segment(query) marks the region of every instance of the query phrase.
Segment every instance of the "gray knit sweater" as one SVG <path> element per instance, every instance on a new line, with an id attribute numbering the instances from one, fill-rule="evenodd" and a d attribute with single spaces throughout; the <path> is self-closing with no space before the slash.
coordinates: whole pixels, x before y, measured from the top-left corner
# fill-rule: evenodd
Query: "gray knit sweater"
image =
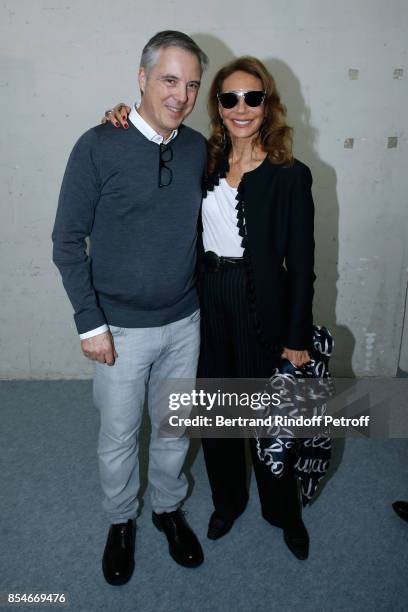
<path id="1" fill-rule="evenodd" d="M 173 151 L 173 160 L 166 165 L 172 169 L 173 179 L 170 186 L 159 188 L 158 181 L 160 147 L 147 139 L 131 123 L 128 130 L 118 130 L 109 123 L 90 129 L 77 142 L 70 156 L 63 180 L 52 238 L 54 244 L 53 259 L 61 273 L 64 286 L 75 311 L 74 319 L 80 334 L 107 323 L 123 327 L 152 327 L 167 324 L 189 315 L 198 307 L 195 280 L 197 221 L 202 195 L 201 187 L 206 158 L 206 146 L 204 136 L 185 126 L 181 126 L 178 135 L 170 144 Z M 88 257 L 85 239 L 90 236 L 90 248 Z"/>

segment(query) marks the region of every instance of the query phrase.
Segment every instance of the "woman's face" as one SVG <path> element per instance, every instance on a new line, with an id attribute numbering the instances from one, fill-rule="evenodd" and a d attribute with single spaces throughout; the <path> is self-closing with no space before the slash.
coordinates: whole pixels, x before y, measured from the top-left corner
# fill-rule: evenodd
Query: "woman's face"
<path id="1" fill-rule="evenodd" d="M 264 116 L 264 103 L 256 107 L 251 107 L 246 104 L 243 95 L 238 100 L 238 102 L 233 108 L 229 109 L 223 108 L 220 102 L 218 107 L 225 126 L 232 138 L 239 138 L 252 139 L 259 132 Z M 222 85 L 221 92 L 242 91 L 263 91 L 263 86 L 262 82 L 258 77 L 242 71 L 236 71 L 225 79 Z"/>

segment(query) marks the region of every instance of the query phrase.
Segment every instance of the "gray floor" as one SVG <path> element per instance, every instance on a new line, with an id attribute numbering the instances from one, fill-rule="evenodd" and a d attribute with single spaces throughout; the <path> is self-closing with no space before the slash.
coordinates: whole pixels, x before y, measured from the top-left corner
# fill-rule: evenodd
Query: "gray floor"
<path id="1" fill-rule="evenodd" d="M 0 537 L 0 592 L 65 592 L 69 601 L 68 609 L 76 611 L 204 612 L 209 611 L 308 610 L 396 611 L 408 609 L 408 524 L 397 518 L 390 506 L 393 499 L 408 498 L 408 446 L 406 440 L 377 440 L 347 439 L 345 444 L 337 441 L 333 471 L 317 501 L 303 513 L 311 538 L 310 558 L 305 562 L 297 561 L 285 547 L 280 530 L 271 527 L 260 518 L 259 504 L 252 479 L 250 504 L 229 535 L 214 543 L 205 538 L 211 503 L 201 450 L 193 447 L 190 456 L 190 474 L 195 487 L 185 506 L 189 520 L 202 542 L 206 559 L 201 568 L 190 570 L 177 566 L 169 556 L 164 538 L 151 524 L 148 491 L 138 524 L 135 572 L 130 582 L 122 587 L 112 587 L 105 583 L 99 566 L 108 526 L 100 505 L 101 496 L 95 450 L 99 418 L 91 402 L 91 383 L 87 381 L 45 381 L 41 382 L 0 382 L 0 459 L 2 483 Z M 147 427 L 144 427 L 142 456 L 146 456 Z M 5 605 L 4 610 L 23 609 Z"/>

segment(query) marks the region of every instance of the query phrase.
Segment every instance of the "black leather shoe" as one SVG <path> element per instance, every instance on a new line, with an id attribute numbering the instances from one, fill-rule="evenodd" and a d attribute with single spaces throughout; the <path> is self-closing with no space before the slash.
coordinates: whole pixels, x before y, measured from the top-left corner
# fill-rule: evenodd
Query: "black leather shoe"
<path id="1" fill-rule="evenodd" d="M 308 558 L 309 548 L 309 538 L 308 533 L 302 520 L 299 521 L 299 522 L 292 526 L 283 529 L 284 541 L 292 553 L 300 560 L 304 560 Z"/>
<path id="2" fill-rule="evenodd" d="M 393 509 L 399 517 L 408 522 L 408 502 L 406 501 L 397 501 L 392 504 Z"/>
<path id="3" fill-rule="evenodd" d="M 188 524 L 181 509 L 177 509 L 176 511 L 157 514 L 152 512 L 152 520 L 157 529 L 164 532 L 167 538 L 169 545 L 169 553 L 176 562 L 182 566 L 192 568 L 197 567 L 203 563 L 204 558 L 201 546 L 196 536 Z"/>
<path id="4" fill-rule="evenodd" d="M 215 512 L 211 515 L 208 527 L 207 537 L 212 540 L 216 540 L 222 537 L 228 533 L 232 527 L 235 522 L 231 519 L 225 519 Z"/>
<path id="5" fill-rule="evenodd" d="M 107 582 L 112 585 L 122 585 L 129 581 L 132 575 L 134 568 L 134 553 L 135 531 L 135 520 L 129 519 L 126 523 L 114 524 L 110 526 L 102 561 L 103 574 Z"/>

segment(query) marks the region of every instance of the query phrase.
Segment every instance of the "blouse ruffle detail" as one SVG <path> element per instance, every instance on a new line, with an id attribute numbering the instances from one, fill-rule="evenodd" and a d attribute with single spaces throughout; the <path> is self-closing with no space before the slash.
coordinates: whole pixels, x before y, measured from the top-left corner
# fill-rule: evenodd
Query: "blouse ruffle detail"
<path id="1" fill-rule="evenodd" d="M 265 350 L 277 352 L 283 348 L 266 339 L 263 330 L 257 309 L 256 290 L 255 288 L 254 273 L 247 231 L 246 220 L 246 208 L 247 204 L 245 198 L 245 173 L 238 186 L 236 198 L 237 202 L 236 208 L 237 212 L 237 225 L 239 234 L 242 238 L 241 245 L 244 250 L 243 255 L 245 266 L 247 281 L 247 291 L 250 307 L 253 313 L 253 317 L 255 329 L 258 341 Z"/>

